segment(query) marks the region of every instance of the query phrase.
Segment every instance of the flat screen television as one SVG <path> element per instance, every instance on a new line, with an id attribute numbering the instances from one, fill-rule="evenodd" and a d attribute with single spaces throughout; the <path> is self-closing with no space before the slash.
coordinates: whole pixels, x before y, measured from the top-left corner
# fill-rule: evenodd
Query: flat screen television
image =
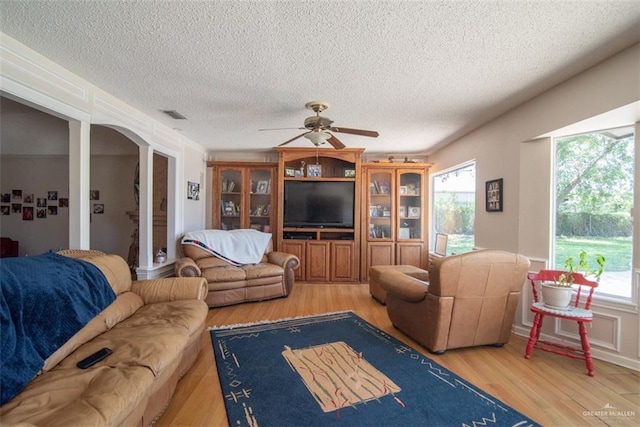
<path id="1" fill-rule="evenodd" d="M 351 181 L 291 181 L 285 181 L 284 188 L 284 227 L 317 228 L 327 227 L 354 228 L 354 197 L 355 183 Z"/>

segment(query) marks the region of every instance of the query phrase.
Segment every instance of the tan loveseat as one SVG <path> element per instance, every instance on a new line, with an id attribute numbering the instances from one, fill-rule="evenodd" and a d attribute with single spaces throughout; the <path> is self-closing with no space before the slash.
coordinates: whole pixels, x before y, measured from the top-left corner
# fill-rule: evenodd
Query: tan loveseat
<path id="1" fill-rule="evenodd" d="M 299 261 L 295 255 L 274 251 L 271 240 L 260 262 L 256 264 L 251 264 L 236 266 L 216 257 L 200 247 L 189 244 L 182 244 L 182 249 L 185 257 L 178 260 L 175 265 L 175 274 L 179 277 L 204 277 L 208 284 L 208 291 L 205 300 L 209 307 L 225 306 L 244 302 L 257 301 L 288 296 L 292 290 L 294 282 L 294 269 L 298 267 Z"/>
<path id="2" fill-rule="evenodd" d="M 484 345 L 502 346 L 509 341 L 515 312 L 530 264 L 529 260 L 521 255 L 495 250 L 480 250 L 459 255 L 444 257 L 435 261 L 429 272 L 429 282 L 422 281 L 396 270 L 390 269 L 381 273 L 378 280 L 387 293 L 387 312 L 393 325 L 434 353 L 442 353 L 448 349 Z"/>
<path id="3" fill-rule="evenodd" d="M 116 295 L 116 299 L 45 361 L 44 369 L 23 390 L 0 408 L 0 425 L 5 426 L 144 426 L 152 424 L 168 405 L 178 381 L 193 364 L 200 351 L 208 308 L 203 301 L 206 291 L 206 282 L 202 279 L 167 278 L 132 282 L 128 265 L 120 256 L 103 254 L 97 251 L 62 251 L 65 255 L 83 259 L 95 265 L 103 272 Z M 112 349 L 113 353 L 102 361 L 87 369 L 79 369 L 75 363 L 104 347 Z"/>

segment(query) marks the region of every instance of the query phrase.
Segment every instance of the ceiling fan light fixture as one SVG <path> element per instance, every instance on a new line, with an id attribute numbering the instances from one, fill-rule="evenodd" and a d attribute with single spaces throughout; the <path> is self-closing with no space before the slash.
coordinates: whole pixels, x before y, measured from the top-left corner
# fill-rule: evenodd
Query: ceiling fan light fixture
<path id="1" fill-rule="evenodd" d="M 304 135 L 304 137 L 308 139 L 316 146 L 318 146 L 324 143 L 329 139 L 331 135 L 327 133 L 320 131 L 321 132 L 313 131 Z"/>

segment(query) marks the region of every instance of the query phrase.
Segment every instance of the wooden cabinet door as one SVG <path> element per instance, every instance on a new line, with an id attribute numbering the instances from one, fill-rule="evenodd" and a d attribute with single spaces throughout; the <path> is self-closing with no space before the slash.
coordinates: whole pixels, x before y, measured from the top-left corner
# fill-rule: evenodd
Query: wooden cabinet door
<path id="1" fill-rule="evenodd" d="M 346 241 L 342 242 L 331 242 L 331 260 L 330 277 L 331 281 L 357 281 L 357 270 L 355 252 L 355 243 L 352 241 Z"/>
<path id="2" fill-rule="evenodd" d="M 428 255 L 425 251 L 425 245 L 421 242 L 412 243 L 406 242 L 408 243 L 397 243 L 397 264 L 406 265 L 410 265 L 427 270 L 428 259 Z"/>
<path id="3" fill-rule="evenodd" d="M 298 268 L 294 270 L 294 277 L 296 281 L 305 281 L 305 268 L 306 242 L 301 240 L 282 240 L 282 248 L 278 250 L 287 253 L 292 254 L 298 257 L 300 263 Z"/>
<path id="4" fill-rule="evenodd" d="M 306 266 L 306 281 L 329 281 L 330 252 L 330 243 L 323 241 L 307 241 L 305 262 Z"/>

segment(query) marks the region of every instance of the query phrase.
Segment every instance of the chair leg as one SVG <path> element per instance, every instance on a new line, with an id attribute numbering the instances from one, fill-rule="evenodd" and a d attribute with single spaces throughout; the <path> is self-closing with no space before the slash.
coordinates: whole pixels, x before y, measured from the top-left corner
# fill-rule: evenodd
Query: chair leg
<path id="1" fill-rule="evenodd" d="M 593 361 L 590 349 L 590 345 L 588 339 L 587 330 L 585 322 L 578 322 L 579 326 L 579 331 L 581 339 L 582 348 L 589 376 L 594 376 L 594 370 Z"/>
<path id="2" fill-rule="evenodd" d="M 525 353 L 525 358 L 529 359 L 535 345 L 538 341 L 542 324 L 543 315 L 537 312 L 534 317 L 533 323 Z"/>

